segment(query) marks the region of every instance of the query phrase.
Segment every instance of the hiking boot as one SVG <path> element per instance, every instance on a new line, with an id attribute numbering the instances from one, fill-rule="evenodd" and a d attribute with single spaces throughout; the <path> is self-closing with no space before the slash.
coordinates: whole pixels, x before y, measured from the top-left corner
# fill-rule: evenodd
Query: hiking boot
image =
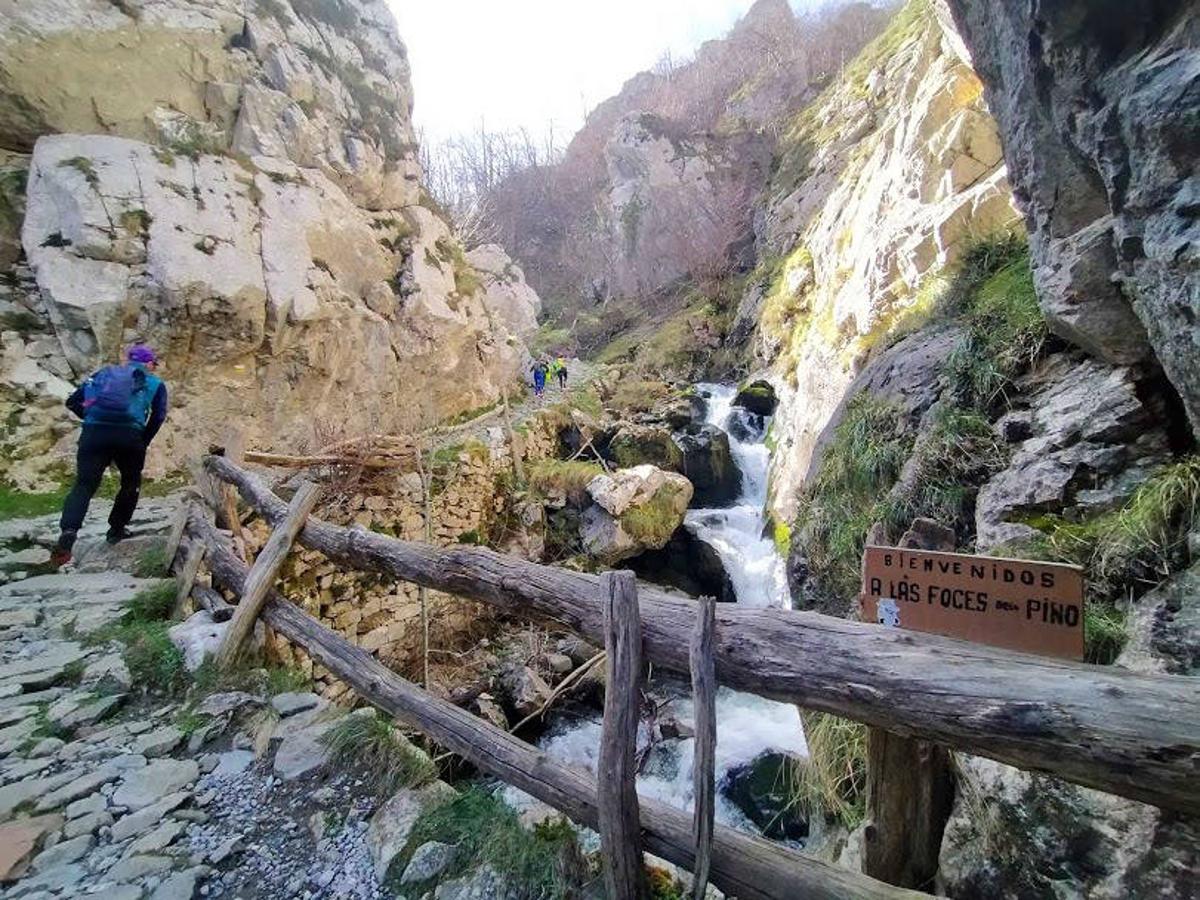
<path id="1" fill-rule="evenodd" d="M 71 530 L 65 530 L 60 533 L 58 541 L 54 549 L 52 550 L 50 562 L 55 568 L 60 567 L 70 561 L 72 557 L 72 549 L 77 537 L 77 531 Z"/>
<path id="2" fill-rule="evenodd" d="M 106 542 L 112 546 L 131 536 L 126 528 L 122 527 L 118 529 L 110 528 L 106 535 Z"/>

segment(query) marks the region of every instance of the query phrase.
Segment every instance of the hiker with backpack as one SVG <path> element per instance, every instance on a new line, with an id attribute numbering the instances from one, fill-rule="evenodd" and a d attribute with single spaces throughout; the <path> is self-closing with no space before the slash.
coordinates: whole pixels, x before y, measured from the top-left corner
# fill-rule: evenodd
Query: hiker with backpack
<path id="1" fill-rule="evenodd" d="M 534 393 L 536 397 L 541 397 L 544 391 L 549 367 L 543 359 L 539 358 L 532 363 L 531 369 L 533 380 Z"/>
<path id="2" fill-rule="evenodd" d="M 128 536 L 126 529 L 136 509 L 147 448 L 165 421 L 168 404 L 167 390 L 163 381 L 153 374 L 158 362 L 154 350 L 143 344 L 134 344 L 126 351 L 124 365 L 104 367 L 90 377 L 67 398 L 66 405 L 83 423 L 77 451 L 77 471 L 75 481 L 65 500 L 60 525 L 60 536 L 52 558 L 57 566 L 68 561 L 91 500 L 101 483 L 105 470 L 114 463 L 120 474 L 120 486 L 110 514 L 106 540 L 113 545 Z"/>
<path id="3" fill-rule="evenodd" d="M 563 356 L 559 355 L 552 364 L 551 369 L 552 372 L 559 382 L 560 392 L 565 392 L 568 374 L 566 362 Z"/>

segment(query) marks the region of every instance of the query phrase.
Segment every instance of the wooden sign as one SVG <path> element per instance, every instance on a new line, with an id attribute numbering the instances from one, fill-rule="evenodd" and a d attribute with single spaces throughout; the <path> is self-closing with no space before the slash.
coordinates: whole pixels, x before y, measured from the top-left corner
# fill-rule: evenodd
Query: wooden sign
<path id="1" fill-rule="evenodd" d="M 1078 566 L 869 545 L 864 551 L 861 602 L 863 620 L 881 625 L 937 634 L 1037 654 L 1076 659 L 1083 657 L 1083 571 Z"/>

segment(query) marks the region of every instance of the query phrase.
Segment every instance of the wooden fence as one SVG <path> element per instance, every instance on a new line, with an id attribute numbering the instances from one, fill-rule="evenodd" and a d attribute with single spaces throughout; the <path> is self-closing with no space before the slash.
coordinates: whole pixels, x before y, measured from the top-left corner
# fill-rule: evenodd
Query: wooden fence
<path id="1" fill-rule="evenodd" d="M 693 678 L 703 697 L 707 667 L 727 686 L 860 721 L 900 736 L 920 738 L 1180 812 L 1200 813 L 1200 688 L 1194 678 L 1146 675 L 1037 657 L 924 634 L 885 629 L 811 613 L 709 605 L 670 596 L 611 573 L 600 577 L 544 566 L 478 548 L 443 548 L 395 539 L 359 528 L 342 528 L 309 518 L 297 535 L 299 542 L 341 563 L 493 604 L 502 610 L 561 623 L 594 643 L 635 648 L 642 659 Z M 641 662 L 634 655 L 609 652 L 609 687 L 623 686 L 606 701 L 606 755 L 617 783 L 604 782 L 604 797 L 621 799 L 614 811 L 598 802 L 595 780 L 409 683 L 272 592 L 262 607 L 261 617 L 367 699 L 474 764 L 617 841 L 638 821 L 643 848 L 704 876 L 706 865 L 714 885 L 741 898 L 925 896 L 825 864 L 772 843 L 711 824 L 711 761 L 699 747 L 695 817 L 616 789 L 633 776 L 623 758 L 634 736 L 613 724 L 627 714 Z M 205 459 L 205 471 L 236 488 L 248 504 L 277 529 L 288 519 L 289 506 L 258 477 L 220 456 Z M 241 596 L 248 568 L 197 507 L 188 518 L 188 534 L 204 547 L 217 584 Z M 610 888 L 621 898 L 640 896 L 641 886 L 613 871 L 618 859 L 609 863 Z M 711 727 L 698 709 L 698 732 Z"/>

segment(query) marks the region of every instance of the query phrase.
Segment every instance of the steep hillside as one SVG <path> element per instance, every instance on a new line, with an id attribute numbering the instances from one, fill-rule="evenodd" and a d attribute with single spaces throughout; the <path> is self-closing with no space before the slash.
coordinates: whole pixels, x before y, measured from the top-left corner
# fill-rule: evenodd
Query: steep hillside
<path id="1" fill-rule="evenodd" d="M 798 20 L 786 0 L 759 0 L 726 37 L 703 44 L 692 61 L 678 65 L 669 62 L 629 80 L 619 94 L 598 105 L 569 145 L 561 164 L 519 173 L 500 186 L 493 198 L 501 243 L 524 264 L 533 286 L 571 316 L 614 297 L 647 296 L 691 274 L 707 275 L 754 263 L 746 248 L 755 199 L 769 175 L 771 151 L 779 124 L 811 99 L 842 63 L 877 32 L 888 13 L 865 3 L 847 3 L 825 19 Z"/>
<path id="2" fill-rule="evenodd" d="M 7 456 L 22 458 L 7 476 L 20 481 L 45 464 L 69 427 L 55 411 L 70 383 L 138 337 L 161 350 L 178 411 L 158 450 L 157 467 L 176 464 L 236 419 L 245 423 L 252 444 L 299 446 L 342 433 L 403 429 L 494 403 L 505 383 L 518 377 L 523 345 L 509 329 L 525 330 L 538 305 L 517 269 L 496 258 L 476 272 L 440 215 L 422 206 L 406 52 L 385 3 L 372 1 L 216 3 L 91 1 L 53 4 L 0 3 L 0 136 L 5 151 L 3 225 L 5 343 L 3 371 Z M 421 403 L 406 399 L 419 385 Z"/>

